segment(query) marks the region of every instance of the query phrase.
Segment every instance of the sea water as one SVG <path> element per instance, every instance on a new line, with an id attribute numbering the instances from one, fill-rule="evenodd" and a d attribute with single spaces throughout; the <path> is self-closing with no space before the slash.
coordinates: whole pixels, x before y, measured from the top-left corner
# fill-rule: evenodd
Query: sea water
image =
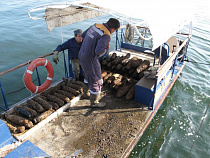
<path id="1" fill-rule="evenodd" d="M 204 116 L 210 101 L 209 97 L 210 93 L 210 55 L 209 51 L 210 39 L 210 11 L 208 7 L 208 1 L 204 0 L 197 8 L 193 23 L 193 33 L 188 50 L 188 57 L 190 62 L 187 63 L 180 76 L 176 82 L 154 118 L 130 156 L 135 158 L 140 157 L 185 158 L 185 157 L 200 158 L 205 158 L 210 157 L 210 118 L 209 114 L 210 108 Z M 28 17 L 28 10 L 37 6 L 47 4 L 69 3 L 71 1 L 45 0 L 9 0 L 0 2 L 0 73 L 35 58 L 52 52 L 58 45 L 62 43 L 61 28 L 56 28 L 49 32 L 47 30 L 46 24 L 44 20 L 40 20 L 34 21 Z M 26 66 L 0 77 L 0 81 L 8 102 L 9 106 L 30 95 L 29 91 L 23 88 L 24 84 L 22 80 Z M 65 41 L 73 37 L 73 30 L 79 28 L 84 30 L 94 23 L 94 19 L 87 22 L 77 23 L 70 26 L 63 27 L 63 40 Z M 60 60 L 57 65 L 53 64 L 54 70 L 54 81 L 64 76 L 62 54 L 61 52 L 59 56 Z M 46 70 L 41 68 L 41 78 L 45 78 Z M 101 23 L 106 22 L 109 17 L 97 20 Z M 2 96 L 0 94 L 0 105 L 4 105 Z M 46 58 L 52 61 L 52 56 Z M 203 117 L 203 123 L 201 127 L 200 126 Z"/>

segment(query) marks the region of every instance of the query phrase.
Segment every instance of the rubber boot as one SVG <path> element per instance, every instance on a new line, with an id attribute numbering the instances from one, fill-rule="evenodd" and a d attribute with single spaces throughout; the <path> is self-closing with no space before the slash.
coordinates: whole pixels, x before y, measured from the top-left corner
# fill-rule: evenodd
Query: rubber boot
<path id="1" fill-rule="evenodd" d="M 90 94 L 88 84 L 83 83 L 83 93 L 82 98 L 85 99 L 90 99 Z"/>
<path id="2" fill-rule="evenodd" d="M 106 106 L 106 102 L 99 102 L 100 93 L 98 94 L 91 94 L 90 92 L 90 104 L 91 102 L 90 107 L 102 107 Z"/>

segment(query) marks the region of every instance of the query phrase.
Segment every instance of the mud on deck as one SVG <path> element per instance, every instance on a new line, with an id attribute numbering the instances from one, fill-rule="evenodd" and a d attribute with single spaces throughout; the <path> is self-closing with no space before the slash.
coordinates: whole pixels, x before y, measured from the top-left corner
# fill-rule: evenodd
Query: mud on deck
<path id="1" fill-rule="evenodd" d="M 145 107 L 141 104 L 134 101 L 127 101 L 121 97 L 121 99 L 117 98 L 109 91 L 103 89 L 103 95 L 100 101 L 105 101 L 107 104 L 107 106 L 103 108 L 89 108 L 89 100 L 79 100 L 74 106 L 69 108 L 59 116 L 51 121 L 38 131 L 34 133 L 29 139 L 33 143 L 50 155 L 54 157 L 65 157 L 71 154 L 80 149 L 84 150 L 82 151 L 82 157 L 120 157 L 142 127 L 151 112 Z"/>

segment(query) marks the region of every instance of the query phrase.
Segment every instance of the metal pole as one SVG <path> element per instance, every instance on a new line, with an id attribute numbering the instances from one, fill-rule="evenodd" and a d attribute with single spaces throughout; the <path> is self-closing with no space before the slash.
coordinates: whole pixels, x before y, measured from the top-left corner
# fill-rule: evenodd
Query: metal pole
<path id="1" fill-rule="evenodd" d="M 4 101 L 4 102 L 6 109 L 6 110 L 0 107 L 1 109 L 5 110 L 5 111 L 9 109 L 7 101 L 2 87 L 1 85 L 1 81 L 0 83 L 0 87 Z"/>
<path id="2" fill-rule="evenodd" d="M 63 50 L 64 64 L 65 73 L 64 71 L 65 74 L 65 77 L 68 78 L 69 77 L 68 74 L 66 63 L 65 57 L 65 53 Z M 62 22 L 62 18 L 60 15 L 60 23 L 61 27 L 61 31 L 62 45 L 64 41 L 63 38 L 63 33 Z M 69 60 L 69 59 L 68 58 L 68 60 Z"/>
<path id="3" fill-rule="evenodd" d="M 159 59 L 158 70 L 160 68 L 161 58 L 162 50 L 162 46 L 161 44 L 160 49 Z"/>

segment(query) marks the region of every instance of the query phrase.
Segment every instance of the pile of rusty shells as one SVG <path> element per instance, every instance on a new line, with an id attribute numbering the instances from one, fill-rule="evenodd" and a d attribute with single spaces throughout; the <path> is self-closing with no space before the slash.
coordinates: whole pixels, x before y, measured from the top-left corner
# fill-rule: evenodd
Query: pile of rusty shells
<path id="1" fill-rule="evenodd" d="M 102 77 L 104 82 L 104 85 L 109 87 L 112 90 L 116 91 L 116 97 L 120 98 L 121 97 L 125 96 L 126 100 L 130 100 L 134 98 L 135 94 L 135 84 L 144 76 L 144 72 L 148 69 L 150 65 L 150 61 L 146 60 L 139 59 L 138 57 L 134 57 L 130 58 L 131 57 L 130 52 L 123 56 L 119 56 L 118 57 L 116 53 L 112 53 L 108 58 L 104 56 L 101 60 L 102 73 Z"/>
<path id="2" fill-rule="evenodd" d="M 54 87 L 52 87 L 44 91 L 38 95 L 29 100 L 28 100 L 20 105 L 15 107 L 14 108 L 13 112 L 9 114 L 7 112 L 3 114 L 0 116 L 6 123 L 9 128 L 11 133 L 16 134 L 24 133 L 24 132 L 40 122 L 46 118 L 55 111 L 70 101 L 83 92 L 83 82 L 77 81 L 73 81 L 69 82 L 68 80 L 63 79 L 63 81 Z"/>
<path id="3" fill-rule="evenodd" d="M 144 75 L 144 71 L 148 69 L 150 65 L 150 61 L 148 60 L 144 60 L 140 59 L 137 57 L 132 57 L 130 60 L 130 53 L 125 54 L 127 55 L 122 56 L 118 56 L 116 55 L 118 54 L 114 53 L 107 58 L 106 57 L 105 55 L 101 60 L 101 66 L 103 70 L 110 71 L 116 73 L 118 73 L 124 76 L 132 78 L 136 80 L 140 80 Z"/>

